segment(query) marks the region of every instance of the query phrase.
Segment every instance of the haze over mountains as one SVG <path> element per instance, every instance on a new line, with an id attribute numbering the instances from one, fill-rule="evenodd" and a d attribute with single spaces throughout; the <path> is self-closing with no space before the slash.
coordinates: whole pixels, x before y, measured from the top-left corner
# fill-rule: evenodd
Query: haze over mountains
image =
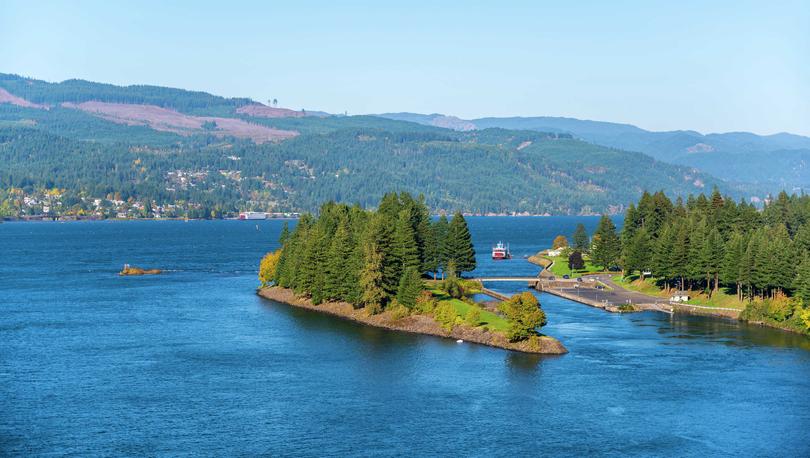
<path id="1" fill-rule="evenodd" d="M 781 182 L 803 187 L 808 181 L 804 166 L 810 139 L 787 134 L 764 137 L 747 134 L 702 135 L 695 132 L 650 132 L 628 125 L 560 118 L 489 118 L 467 121 L 448 116 L 401 113 L 376 116 L 337 116 L 265 105 L 246 98 L 225 98 L 203 92 L 143 85 L 125 87 L 79 80 L 54 83 L 0 73 L 0 211 L 10 215 L 43 211 L 39 196 L 57 188 L 60 205 L 77 212 L 110 214 L 105 202 L 115 202 L 115 210 L 158 209 L 165 215 L 227 215 L 239 210 L 308 211 L 328 199 L 372 205 L 389 189 L 423 193 L 430 208 L 481 213 L 583 214 L 621 211 L 645 190 L 663 190 L 674 197 L 709 191 L 715 186 L 736 198 L 760 198 L 780 188 L 774 168 L 790 169 Z M 735 155 L 732 164 L 717 165 L 730 155 Z M 767 168 L 756 161 L 768 161 Z"/>
<path id="2" fill-rule="evenodd" d="M 465 131 L 497 127 L 507 129 L 567 133 L 591 143 L 625 150 L 642 152 L 662 161 L 695 167 L 724 180 L 737 183 L 754 183 L 772 190 L 784 188 L 802 188 L 810 186 L 810 137 L 784 133 L 765 136 L 744 132 L 702 134 L 694 131 L 673 131 L 653 132 L 628 124 L 545 116 L 529 117 L 483 118 L 468 120 L 441 114 L 385 113 L 378 116 Z"/>

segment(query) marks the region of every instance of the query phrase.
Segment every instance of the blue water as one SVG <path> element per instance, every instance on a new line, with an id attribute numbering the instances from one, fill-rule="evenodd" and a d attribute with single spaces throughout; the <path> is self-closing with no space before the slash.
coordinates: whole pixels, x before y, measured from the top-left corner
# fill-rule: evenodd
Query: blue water
<path id="1" fill-rule="evenodd" d="M 257 259 L 274 246 L 281 223 L 219 221 L 188 222 L 6 223 L 0 227 L 0 455 L 235 455 L 312 456 L 381 455 L 506 456 L 545 455 L 808 456 L 810 452 L 810 340 L 796 335 L 714 319 L 652 314 L 615 315 L 547 295 L 539 296 L 551 322 L 543 331 L 562 340 L 571 353 L 563 356 L 539 357 L 430 337 L 387 332 L 267 301 L 255 296 Z M 595 218 L 470 218 L 482 275 L 530 275 L 537 269 L 521 258 L 549 244 L 557 233 L 571 234 L 579 220 L 595 227 Z M 122 278 L 115 275 L 124 263 L 167 269 L 166 275 Z M 511 244 L 514 260 L 494 262 L 488 259 L 489 246 L 500 239 Z M 521 291 L 525 284 L 491 284 L 494 289 L 509 293 Z"/>

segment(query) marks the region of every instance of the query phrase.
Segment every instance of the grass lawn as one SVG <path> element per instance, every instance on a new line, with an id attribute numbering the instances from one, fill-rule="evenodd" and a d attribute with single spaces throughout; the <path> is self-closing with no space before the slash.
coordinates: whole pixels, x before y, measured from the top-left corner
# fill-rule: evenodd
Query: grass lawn
<path id="1" fill-rule="evenodd" d="M 572 278 L 580 277 L 580 276 L 591 273 L 601 272 L 602 270 L 591 263 L 589 259 L 585 258 L 585 269 L 573 271 L 569 268 L 567 257 L 563 256 L 549 257 L 551 256 L 544 256 L 544 258 L 553 262 L 549 270 L 553 275 L 561 277 L 568 274 Z"/>
<path id="2" fill-rule="evenodd" d="M 477 294 L 482 292 L 482 287 L 481 283 L 477 281 L 471 280 L 460 279 L 462 286 L 465 295 L 472 295 Z M 434 295 L 441 294 L 440 286 L 443 280 L 430 280 L 424 280 L 423 282 L 427 290 L 431 291 Z"/>
<path id="3" fill-rule="evenodd" d="M 706 293 L 694 291 L 689 292 L 690 301 L 685 302 L 688 304 L 712 307 L 732 308 L 741 310 L 745 309 L 746 303 L 738 300 L 735 294 L 728 294 L 722 288 L 717 293 L 713 294 L 710 299 Z M 665 298 L 669 298 L 668 294 L 657 286 L 654 279 L 647 278 L 642 282 L 635 277 L 630 277 L 630 279 L 623 279 L 620 274 L 612 277 L 613 281 L 627 289 L 645 294 Z"/>
<path id="4" fill-rule="evenodd" d="M 451 303 L 455 309 L 457 315 L 463 319 L 465 318 L 471 306 L 460 299 L 456 299 L 452 298 L 439 289 L 437 284 L 427 289 L 432 293 L 439 303 Z M 505 332 L 509 329 L 509 324 L 506 319 L 492 312 L 482 308 L 480 316 L 481 324 L 478 326 L 486 326 L 493 330 Z"/>

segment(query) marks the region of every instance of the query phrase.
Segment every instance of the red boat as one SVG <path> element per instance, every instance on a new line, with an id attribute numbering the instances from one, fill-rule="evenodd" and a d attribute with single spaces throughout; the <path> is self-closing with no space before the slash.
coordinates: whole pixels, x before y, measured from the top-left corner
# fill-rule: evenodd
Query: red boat
<path id="1" fill-rule="evenodd" d="M 507 259 L 511 259 L 511 253 L 508 245 L 505 246 L 500 240 L 492 249 L 492 259 L 497 260 Z"/>

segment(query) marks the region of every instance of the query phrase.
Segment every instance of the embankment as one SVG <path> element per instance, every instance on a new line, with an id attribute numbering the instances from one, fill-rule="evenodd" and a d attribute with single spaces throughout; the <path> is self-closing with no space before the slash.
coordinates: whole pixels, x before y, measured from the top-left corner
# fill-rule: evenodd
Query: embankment
<path id="1" fill-rule="evenodd" d="M 273 301 L 332 315 L 371 326 L 397 331 L 429 335 L 465 341 L 520 352 L 538 354 L 562 354 L 567 353 L 566 348 L 557 340 L 548 336 L 541 336 L 533 341 L 511 342 L 501 333 L 464 325 L 456 325 L 451 332 L 446 331 L 431 316 L 421 315 L 412 315 L 398 319 L 394 318 L 388 311 L 374 315 L 369 315 L 362 309 L 355 309 L 351 304 L 343 302 L 328 302 L 317 305 L 313 304 L 309 299 L 296 297 L 292 290 L 278 287 L 266 287 L 258 290 L 257 295 Z"/>

